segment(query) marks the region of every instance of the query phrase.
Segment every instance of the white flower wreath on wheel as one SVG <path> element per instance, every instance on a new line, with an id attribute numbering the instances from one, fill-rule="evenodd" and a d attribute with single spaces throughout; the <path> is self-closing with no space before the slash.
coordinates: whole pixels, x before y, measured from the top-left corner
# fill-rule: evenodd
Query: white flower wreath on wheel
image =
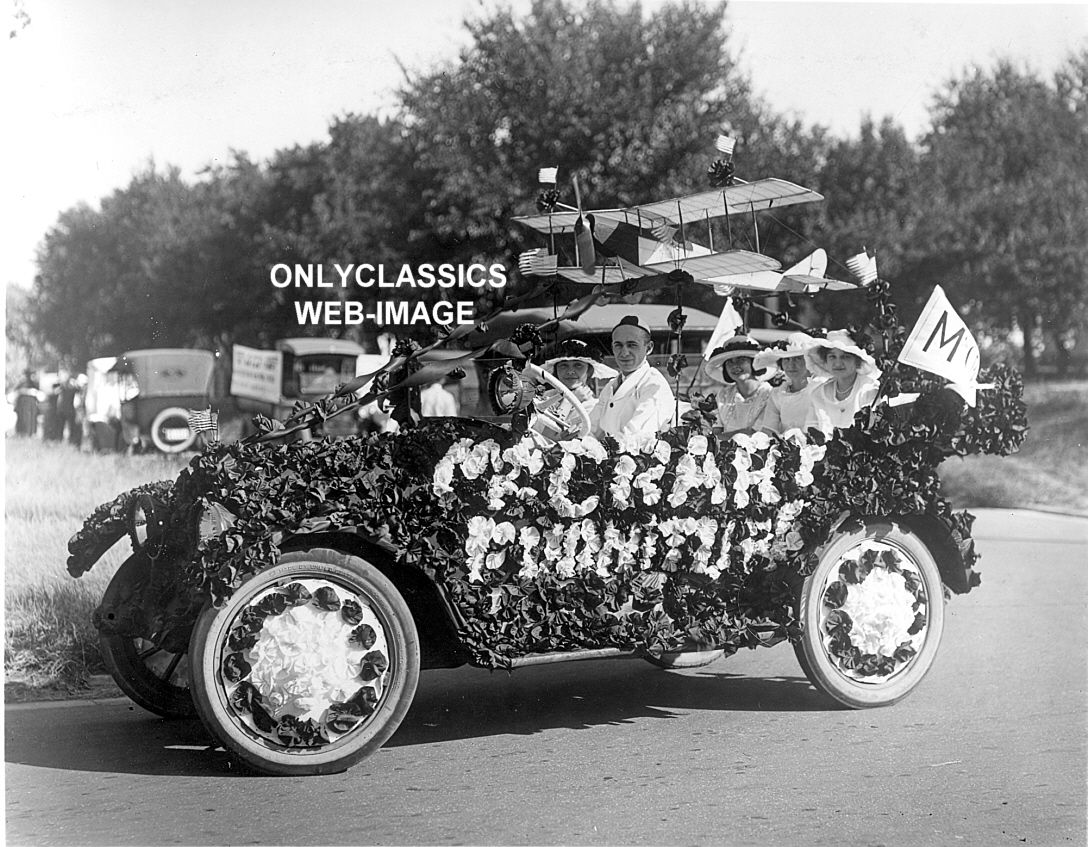
<path id="1" fill-rule="evenodd" d="M 844 671 L 860 677 L 888 676 L 910 661 L 917 653 L 917 642 L 923 634 L 927 621 L 927 599 L 921 577 L 901 552 L 889 545 L 867 542 L 845 554 L 824 590 L 823 603 L 828 612 L 824 622 L 828 651 Z"/>
<path id="2" fill-rule="evenodd" d="M 388 650 L 383 629 L 374 614 L 353 597 L 343 598 L 337 589 L 322 580 L 300 580 L 268 590 L 244 608 L 230 629 L 222 662 L 222 674 L 233 712 L 256 732 L 287 746 L 313 747 L 327 744 L 354 728 L 374 711 L 388 671 Z"/>

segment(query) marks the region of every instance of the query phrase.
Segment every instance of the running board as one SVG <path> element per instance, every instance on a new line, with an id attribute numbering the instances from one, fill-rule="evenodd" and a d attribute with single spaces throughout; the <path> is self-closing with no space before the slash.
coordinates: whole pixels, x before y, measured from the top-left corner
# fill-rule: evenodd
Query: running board
<path id="1" fill-rule="evenodd" d="M 542 654 L 533 654 L 512 659 L 510 666 L 514 668 L 543 664 L 562 662 L 608 658 L 638 658 L 640 655 L 639 651 L 633 649 L 611 648 L 604 648 L 600 649 L 580 650 Z"/>

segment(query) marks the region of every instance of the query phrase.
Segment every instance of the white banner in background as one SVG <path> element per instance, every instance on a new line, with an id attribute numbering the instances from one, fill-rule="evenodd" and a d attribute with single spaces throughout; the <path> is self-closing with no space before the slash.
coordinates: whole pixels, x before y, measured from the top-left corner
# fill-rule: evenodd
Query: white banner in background
<path id="1" fill-rule="evenodd" d="M 280 398 L 282 387 L 282 372 L 283 360 L 281 352 L 255 349 L 235 344 L 232 351 L 232 377 L 230 391 L 231 395 L 275 404 Z"/>

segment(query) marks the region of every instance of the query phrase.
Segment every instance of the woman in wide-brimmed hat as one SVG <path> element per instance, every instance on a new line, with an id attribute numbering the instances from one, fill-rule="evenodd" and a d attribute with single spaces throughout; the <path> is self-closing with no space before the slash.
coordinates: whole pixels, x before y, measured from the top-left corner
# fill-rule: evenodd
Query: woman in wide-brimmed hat
<path id="1" fill-rule="evenodd" d="M 707 372 L 711 377 L 724 383 L 724 387 L 718 391 L 718 422 L 725 433 L 754 430 L 761 420 L 772 386 L 758 378 L 767 372 L 764 368 L 756 369 L 754 361 L 763 348 L 750 336 L 736 335 L 712 353 L 708 361 Z"/>
<path id="2" fill-rule="evenodd" d="M 587 413 L 591 412 L 597 402 L 596 393 L 597 380 L 611 379 L 617 375 L 617 371 L 601 362 L 601 355 L 585 342 L 575 339 L 568 339 L 560 344 L 555 356 L 545 362 L 543 367 L 553 373 L 579 400 Z M 552 417 L 573 427 L 579 418 L 573 406 L 557 389 L 550 388 L 536 404 L 538 410 L 548 412 Z M 543 433 L 553 438 L 560 437 L 565 433 L 554 433 L 543 420 L 540 425 L 548 429 Z"/>
<path id="3" fill-rule="evenodd" d="M 786 382 L 773 388 L 769 396 L 759 428 L 782 434 L 791 429 L 804 429 L 811 403 L 809 392 L 816 384 L 809 381 L 810 374 L 806 360 L 806 353 L 815 341 L 812 337 L 801 331 L 789 335 L 784 343 L 779 342 L 780 346 L 767 348 L 756 356 L 754 364 L 756 368 L 778 367 L 786 376 Z"/>
<path id="4" fill-rule="evenodd" d="M 811 390 L 811 406 L 805 426 L 814 426 L 828 433 L 837 428 L 848 428 L 853 425 L 855 414 L 873 403 L 878 393 L 881 373 L 873 357 L 859 346 L 845 329 L 827 332 L 827 338 L 813 340 L 813 344 L 805 355 L 812 373 L 829 377 L 827 381 Z"/>

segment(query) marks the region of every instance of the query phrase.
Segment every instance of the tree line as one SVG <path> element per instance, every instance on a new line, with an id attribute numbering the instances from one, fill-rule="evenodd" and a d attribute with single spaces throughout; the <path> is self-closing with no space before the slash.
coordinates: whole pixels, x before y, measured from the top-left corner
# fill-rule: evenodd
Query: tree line
<path id="1" fill-rule="evenodd" d="M 38 271 L 30 297 L 9 302 L 8 336 L 79 368 L 86 359 L 144 346 L 198 346 L 227 351 L 233 342 L 269 347 L 276 338 L 306 333 L 297 323 L 293 300 L 332 297 L 372 300 L 389 292 L 275 289 L 268 278 L 274 263 L 329 264 L 363 262 L 388 266 L 499 261 L 515 269 L 519 251 L 538 245 L 509 219 L 534 209 L 537 168 L 558 164 L 564 202 L 574 202 L 566 178 L 577 175 L 589 206 L 625 205 L 706 188 L 714 141 L 726 121 L 737 142 L 737 174 L 747 179 L 777 175 L 822 192 L 828 200 L 761 226 L 760 247 L 788 265 L 820 245 L 839 261 L 869 246 L 906 312 L 918 309 L 934 284 L 941 283 L 986 347 L 1018 337 L 1025 372 L 1032 375 L 1041 343 L 1066 360 L 1088 309 L 1088 48 L 1072 55 L 1050 80 L 1005 60 L 946 82 L 931 102 L 929 131 L 913 142 L 891 118 L 863 121 L 856 137 L 836 138 L 825 128 L 782 116 L 753 93 L 753 82 L 730 56 L 727 5 L 671 4 L 649 14 L 605 0 L 535 0 L 523 15 L 502 9 L 466 23 L 471 39 L 456 61 L 404 79 L 394 117 L 350 113 L 332 119 L 326 140 L 277 151 L 267 162 L 254 162 L 243 151 L 187 182 L 176 167 L 150 165 L 94 208 L 84 204 L 64 211 L 38 248 Z M 849 322 L 863 297 L 817 300 L 838 326 Z M 514 275 L 506 295 L 530 294 L 540 281 Z M 702 291 L 691 304 L 719 312 L 721 299 Z M 375 327 L 339 331 L 372 345 Z M 477 304 L 482 310 L 495 304 L 493 290 Z M 414 290 L 411 298 L 444 295 Z"/>

